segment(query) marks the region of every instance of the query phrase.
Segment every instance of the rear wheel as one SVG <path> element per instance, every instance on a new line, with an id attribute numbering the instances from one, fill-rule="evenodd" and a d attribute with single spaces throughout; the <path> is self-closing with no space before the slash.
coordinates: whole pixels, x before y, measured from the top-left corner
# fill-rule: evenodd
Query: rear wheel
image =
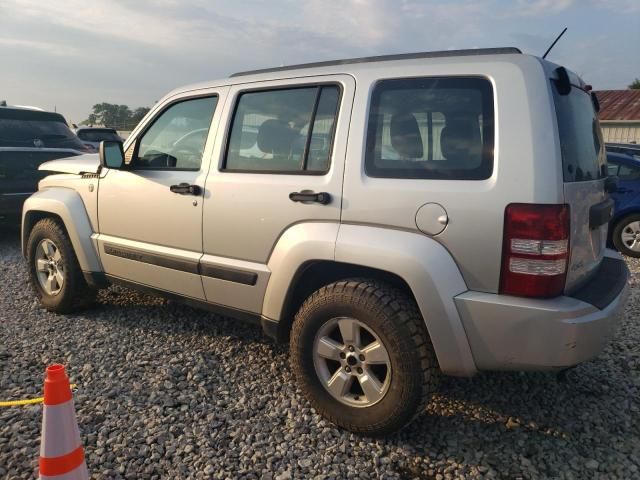
<path id="1" fill-rule="evenodd" d="M 402 292 L 391 287 L 374 281 L 357 279 L 340 281 L 321 288 L 306 300 L 295 318 L 290 343 L 292 366 L 302 391 L 317 411 L 339 426 L 358 433 L 381 435 L 398 430 L 423 411 L 435 388 L 438 377 L 438 366 L 423 320 L 413 300 Z"/>
<path id="2" fill-rule="evenodd" d="M 70 313 L 92 304 L 95 299 L 96 291 L 88 286 L 84 278 L 69 238 L 63 227 L 55 219 L 48 218 L 40 220 L 36 223 L 30 233 L 27 245 L 27 257 L 31 283 L 42 304 L 47 310 L 58 313 Z"/>
<path id="3" fill-rule="evenodd" d="M 618 250 L 625 255 L 637 258 L 640 258 L 640 214 L 632 214 L 621 219 L 616 225 L 612 234 L 612 239 L 615 246 Z"/>

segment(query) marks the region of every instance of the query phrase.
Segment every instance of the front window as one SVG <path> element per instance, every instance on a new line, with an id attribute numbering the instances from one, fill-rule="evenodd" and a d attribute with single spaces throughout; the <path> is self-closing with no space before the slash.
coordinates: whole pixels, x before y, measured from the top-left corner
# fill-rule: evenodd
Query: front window
<path id="1" fill-rule="evenodd" d="M 187 100 L 176 103 L 167 108 L 153 123 L 140 138 L 137 154 L 133 162 L 134 168 L 143 169 L 168 169 L 199 170 L 209 129 L 217 103 L 217 97 L 213 96 Z"/>

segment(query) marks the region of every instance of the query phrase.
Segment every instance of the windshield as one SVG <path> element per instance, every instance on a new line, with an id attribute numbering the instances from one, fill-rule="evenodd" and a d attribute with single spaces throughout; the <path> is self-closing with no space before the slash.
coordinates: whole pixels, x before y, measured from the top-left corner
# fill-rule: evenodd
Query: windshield
<path id="1" fill-rule="evenodd" d="M 114 141 L 122 141 L 115 131 L 111 130 L 102 129 L 98 129 L 90 130 L 84 129 L 77 132 L 77 135 L 81 140 L 89 142 Z"/>
<path id="2" fill-rule="evenodd" d="M 600 127 L 590 94 L 581 89 L 574 86 L 568 95 L 560 95 L 554 85 L 553 88 L 563 164 L 564 182 L 575 182 L 601 179 L 607 176 L 605 149 Z"/>
<path id="3" fill-rule="evenodd" d="M 44 112 L 7 110 L 0 109 L 0 147 L 57 148 L 84 150 L 84 146 L 68 127 L 61 115 Z"/>

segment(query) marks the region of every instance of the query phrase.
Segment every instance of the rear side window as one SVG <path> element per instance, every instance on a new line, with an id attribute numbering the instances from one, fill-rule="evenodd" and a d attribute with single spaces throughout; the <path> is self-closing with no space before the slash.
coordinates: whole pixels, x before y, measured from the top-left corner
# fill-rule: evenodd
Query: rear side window
<path id="1" fill-rule="evenodd" d="M 473 77 L 465 78 L 453 77 L 449 78 L 432 77 L 428 78 L 397 79 L 382 81 L 377 84 L 373 92 L 368 126 L 365 168 L 368 175 L 374 177 L 401 178 L 482 180 L 490 177 L 493 167 L 494 121 L 492 86 L 487 79 Z"/>
<path id="2" fill-rule="evenodd" d="M 225 171 L 275 173 L 320 174 L 329 171 L 330 160 L 340 91 L 336 85 L 318 86 L 242 93 L 239 97 L 233 120 L 224 167 Z"/>
<path id="3" fill-rule="evenodd" d="M 89 142 L 114 141 L 122 141 L 122 140 L 115 131 L 111 130 L 101 129 L 84 129 L 77 132 L 77 135 L 81 140 Z"/>
<path id="4" fill-rule="evenodd" d="M 554 96 L 563 166 L 563 176 L 565 182 L 573 182 L 595 180 L 607 177 L 606 159 L 601 130 L 590 94 L 574 86 L 568 95 L 560 95 L 555 84 L 552 88 L 554 92 Z"/>
<path id="5" fill-rule="evenodd" d="M 620 165 L 618 173 L 619 178 L 625 180 L 636 180 L 640 179 L 640 169 L 632 167 L 625 165 Z"/>

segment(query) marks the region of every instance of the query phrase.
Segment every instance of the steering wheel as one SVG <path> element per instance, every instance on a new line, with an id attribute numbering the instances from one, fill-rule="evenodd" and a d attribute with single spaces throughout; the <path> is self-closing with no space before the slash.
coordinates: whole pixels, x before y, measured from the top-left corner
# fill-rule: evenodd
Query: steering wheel
<path id="1" fill-rule="evenodd" d="M 184 135 L 174 142 L 169 152 L 169 154 L 177 158 L 179 163 L 182 165 L 186 164 L 189 165 L 199 165 L 202 157 L 202 149 L 208 129 L 198 129 Z M 199 143 L 197 136 L 202 137 Z M 197 147 L 193 144 L 199 144 Z"/>

